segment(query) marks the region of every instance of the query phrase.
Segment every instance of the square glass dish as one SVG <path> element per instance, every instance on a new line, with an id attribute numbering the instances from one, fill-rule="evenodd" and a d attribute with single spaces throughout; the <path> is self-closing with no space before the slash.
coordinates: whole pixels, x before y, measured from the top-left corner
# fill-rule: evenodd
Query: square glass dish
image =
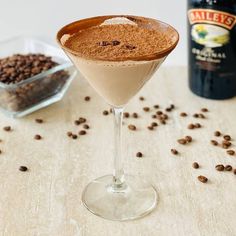
<path id="1" fill-rule="evenodd" d="M 76 70 L 72 64 L 61 49 L 55 47 L 35 39 L 26 37 L 17 37 L 0 43 L 0 59 L 15 55 L 16 54 L 43 54 L 52 58 L 52 60 L 58 64 L 49 69 L 44 71 L 19 82 L 6 84 L 0 81 L 0 109 L 6 114 L 12 117 L 21 117 L 58 101 L 62 99 L 70 84 L 76 74 Z M 4 67 L 0 73 L 0 79 L 4 74 Z"/>

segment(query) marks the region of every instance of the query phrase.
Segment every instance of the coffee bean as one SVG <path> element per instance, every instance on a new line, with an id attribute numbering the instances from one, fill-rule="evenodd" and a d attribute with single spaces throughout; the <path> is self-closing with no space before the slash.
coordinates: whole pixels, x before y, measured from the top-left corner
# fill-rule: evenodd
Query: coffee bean
<path id="1" fill-rule="evenodd" d="M 25 166 L 20 166 L 19 169 L 20 171 L 25 172 L 29 169 Z"/>
<path id="2" fill-rule="evenodd" d="M 89 96 L 85 96 L 84 99 L 86 101 L 90 101 L 90 97 Z"/>
<path id="3" fill-rule="evenodd" d="M 192 166 L 194 169 L 198 169 L 199 168 L 199 164 L 196 162 L 195 161 L 192 165 Z"/>
<path id="4" fill-rule="evenodd" d="M 224 135 L 223 138 L 228 141 L 232 140 L 231 139 L 231 136 L 229 135 Z"/>
<path id="5" fill-rule="evenodd" d="M 173 110 L 169 107 L 164 110 L 167 112 L 171 112 Z"/>
<path id="6" fill-rule="evenodd" d="M 170 107 L 171 109 L 175 109 L 175 105 L 173 104 L 171 104 Z"/>
<path id="7" fill-rule="evenodd" d="M 223 166 L 225 165 L 219 164 L 215 166 L 215 169 L 218 171 L 224 171 L 225 167 Z"/>
<path id="8" fill-rule="evenodd" d="M 199 118 L 199 114 L 196 113 L 192 116 L 195 118 Z"/>
<path id="9" fill-rule="evenodd" d="M 221 132 L 220 131 L 216 131 L 215 130 L 214 135 L 217 137 L 221 136 Z"/>
<path id="10" fill-rule="evenodd" d="M 192 137 L 190 136 L 186 136 L 185 139 L 188 143 L 192 142 Z"/>
<path id="11" fill-rule="evenodd" d="M 103 115 L 107 116 L 109 113 L 107 110 L 104 110 L 103 113 Z"/>
<path id="12" fill-rule="evenodd" d="M 228 149 L 229 147 L 229 146 L 223 143 L 221 146 L 223 149 Z"/>
<path id="13" fill-rule="evenodd" d="M 157 111 L 156 113 L 158 116 L 163 114 L 163 112 L 161 111 Z"/>
<path id="14" fill-rule="evenodd" d="M 155 109 L 159 109 L 159 105 L 155 105 L 153 106 Z"/>
<path id="15" fill-rule="evenodd" d="M 83 126 L 84 129 L 90 129 L 89 125 L 85 124 Z"/>
<path id="16" fill-rule="evenodd" d="M 191 123 L 192 124 L 189 124 L 187 128 L 190 129 L 194 129 L 195 127 L 195 125 Z"/>
<path id="17" fill-rule="evenodd" d="M 130 125 L 132 124 L 128 125 L 128 128 L 133 131 L 136 130 L 136 126 L 134 125 Z"/>
<path id="18" fill-rule="evenodd" d="M 204 114 L 199 113 L 198 116 L 199 114 L 199 118 L 205 119 L 206 118 Z"/>
<path id="19" fill-rule="evenodd" d="M 151 126 L 156 127 L 159 125 L 155 122 L 153 122 L 152 121 Z"/>
<path id="20" fill-rule="evenodd" d="M 41 135 L 37 134 L 34 136 L 35 141 L 36 140 L 41 140 L 42 139 Z"/>
<path id="21" fill-rule="evenodd" d="M 139 99 L 140 101 L 144 101 L 146 99 L 142 96 L 140 96 Z"/>
<path id="22" fill-rule="evenodd" d="M 206 108 L 202 108 L 201 111 L 204 112 L 208 112 L 208 109 Z"/>
<path id="23" fill-rule="evenodd" d="M 227 150 L 227 154 L 232 156 L 235 155 L 235 151 L 233 150 Z"/>
<path id="24" fill-rule="evenodd" d="M 143 157 L 143 154 L 141 152 L 137 152 L 136 155 L 136 157 L 140 157 L 139 158 Z"/>
<path id="25" fill-rule="evenodd" d="M 120 41 L 116 40 L 113 40 L 112 43 L 113 46 L 116 46 L 120 44 Z"/>
<path id="26" fill-rule="evenodd" d="M 150 108 L 148 107 L 143 107 L 143 109 L 145 112 L 149 112 L 150 110 Z"/>
<path id="27" fill-rule="evenodd" d="M 182 138 L 183 139 L 179 139 L 177 140 L 179 144 L 185 145 L 187 142 L 186 140 Z"/>
<path id="28" fill-rule="evenodd" d="M 125 45 L 125 48 L 130 50 L 134 50 L 136 47 L 134 45 L 128 44 L 129 45 Z"/>
<path id="29" fill-rule="evenodd" d="M 232 166 L 230 165 L 226 165 L 225 168 L 226 171 L 232 171 Z"/>
<path id="30" fill-rule="evenodd" d="M 67 134 L 68 137 L 72 137 L 73 133 L 72 135 L 72 132 L 68 131 Z"/>
<path id="31" fill-rule="evenodd" d="M 171 153 L 174 155 L 178 155 L 178 151 L 175 149 L 171 149 Z"/>
<path id="32" fill-rule="evenodd" d="M 203 183 L 206 183 L 208 180 L 208 178 L 204 176 L 200 175 L 199 177 L 198 175 L 198 180 Z"/>
<path id="33" fill-rule="evenodd" d="M 36 118 L 35 121 L 37 123 L 43 123 L 43 119 Z"/>
<path id="34" fill-rule="evenodd" d="M 222 140 L 222 145 L 227 145 L 225 146 L 229 147 L 233 144 L 232 143 L 226 140 L 224 140 L 223 142 Z"/>
<path id="35" fill-rule="evenodd" d="M 85 130 L 81 130 L 81 132 L 80 130 L 78 134 L 81 135 L 86 135 L 86 131 Z"/>
<path id="36" fill-rule="evenodd" d="M 164 125 L 166 124 L 166 121 L 164 120 L 160 120 L 160 123 Z"/>
<path id="37" fill-rule="evenodd" d="M 236 169 L 234 169 L 234 171 L 233 172 L 235 176 L 236 174 Z"/>
<path id="38" fill-rule="evenodd" d="M 75 134 L 72 134 L 71 138 L 72 136 L 72 139 L 77 139 L 79 137 Z"/>
<path id="39" fill-rule="evenodd" d="M 3 130 L 8 132 L 12 130 L 11 127 L 12 126 L 6 126 L 2 128 L 4 129 Z"/>
<path id="40" fill-rule="evenodd" d="M 211 140 L 211 144 L 215 146 L 219 145 L 217 144 L 219 143 L 215 140 Z"/>
<path id="41" fill-rule="evenodd" d="M 146 127 L 150 130 L 154 130 L 154 128 L 155 127 L 151 126 Z"/>
<path id="42" fill-rule="evenodd" d="M 163 114 L 162 117 L 165 121 L 166 120 L 169 118 L 167 114 Z"/>
<path id="43" fill-rule="evenodd" d="M 110 113 L 113 113 L 113 109 L 111 107 L 109 110 Z"/>
<path id="44" fill-rule="evenodd" d="M 194 124 L 195 128 L 201 128 L 201 124 L 200 123 L 196 123 Z"/>
<path id="45" fill-rule="evenodd" d="M 80 117 L 78 120 L 80 124 L 85 123 L 86 122 L 86 118 Z"/>
<path id="46" fill-rule="evenodd" d="M 158 117 L 154 114 L 153 116 L 152 114 L 152 118 L 155 119 Z"/>
<path id="47" fill-rule="evenodd" d="M 76 125 L 80 125 L 82 123 L 78 120 L 75 120 L 74 123 Z"/>
<path id="48" fill-rule="evenodd" d="M 100 46 L 106 46 L 110 45 L 110 42 L 106 41 L 102 41 L 97 44 Z"/>
<path id="49" fill-rule="evenodd" d="M 138 118 L 138 115 L 135 111 L 132 115 L 133 118 Z"/>
<path id="50" fill-rule="evenodd" d="M 124 112 L 124 118 L 129 118 L 130 114 L 128 112 Z"/>
<path id="51" fill-rule="evenodd" d="M 186 117 L 187 115 L 187 113 L 183 112 L 181 112 L 180 115 L 182 117 Z"/>

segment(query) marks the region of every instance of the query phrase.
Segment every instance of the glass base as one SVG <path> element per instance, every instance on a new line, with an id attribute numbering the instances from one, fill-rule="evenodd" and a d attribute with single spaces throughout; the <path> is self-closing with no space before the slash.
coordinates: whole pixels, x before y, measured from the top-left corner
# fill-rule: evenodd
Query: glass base
<path id="1" fill-rule="evenodd" d="M 87 185 L 84 191 L 82 196 L 82 200 L 86 208 L 91 212 L 96 215 L 110 220 L 121 221 L 130 220 L 140 218 L 148 214 L 156 207 L 157 203 L 157 193 L 154 187 L 144 181 L 140 178 L 129 176 L 125 176 L 126 183 L 122 186 L 114 189 L 112 185 L 112 175 L 108 175 L 99 178 L 93 181 Z"/>

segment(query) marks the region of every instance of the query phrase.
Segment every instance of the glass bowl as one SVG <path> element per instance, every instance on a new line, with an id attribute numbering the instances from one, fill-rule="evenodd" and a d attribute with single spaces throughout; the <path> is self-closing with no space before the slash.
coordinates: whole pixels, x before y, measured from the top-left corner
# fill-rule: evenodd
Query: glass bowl
<path id="1" fill-rule="evenodd" d="M 0 109 L 6 114 L 12 117 L 21 117 L 58 101 L 62 99 L 70 84 L 76 74 L 76 71 L 71 62 L 67 58 L 62 50 L 35 39 L 26 37 L 17 37 L 0 43 L 0 59 L 11 56 L 15 54 L 25 54 L 32 53 L 36 54 L 40 53 L 51 57 L 53 61 L 58 63 L 58 65 L 52 68 L 27 79 L 14 84 L 7 84 L 0 82 Z M 1 77 L 1 70 L 0 75 Z"/>

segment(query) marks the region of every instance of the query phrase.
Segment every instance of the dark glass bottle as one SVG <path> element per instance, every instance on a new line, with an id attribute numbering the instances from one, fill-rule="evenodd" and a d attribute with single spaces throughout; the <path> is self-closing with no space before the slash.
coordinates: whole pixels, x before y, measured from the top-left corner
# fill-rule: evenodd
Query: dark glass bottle
<path id="1" fill-rule="evenodd" d="M 200 96 L 212 99 L 226 99 L 236 96 L 236 0 L 188 0 L 188 19 L 189 25 L 188 29 L 189 37 L 189 54 L 188 58 L 189 62 L 189 85 L 191 90 L 196 94 Z"/>

